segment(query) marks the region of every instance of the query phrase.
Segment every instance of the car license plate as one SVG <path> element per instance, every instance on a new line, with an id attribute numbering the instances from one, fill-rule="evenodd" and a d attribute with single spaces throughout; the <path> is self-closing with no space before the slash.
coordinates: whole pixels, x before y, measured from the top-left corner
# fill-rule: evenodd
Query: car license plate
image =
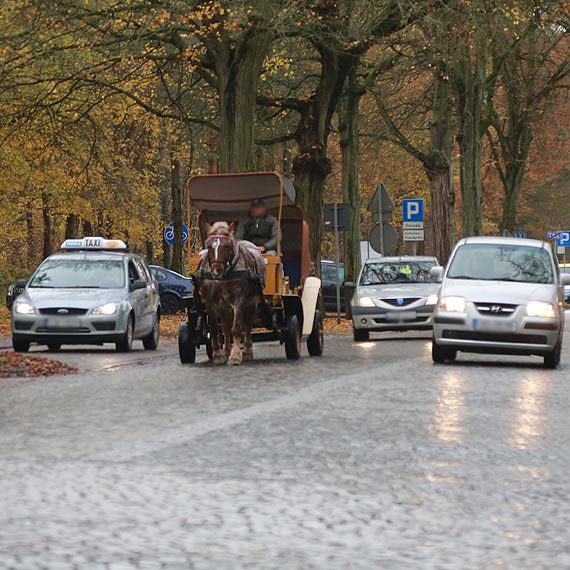
<path id="1" fill-rule="evenodd" d="M 417 312 L 413 311 L 403 311 L 399 312 L 386 312 L 386 320 L 392 322 L 398 322 L 413 321 L 417 319 Z"/>
<path id="2" fill-rule="evenodd" d="M 500 332 L 511 333 L 516 331 L 517 327 L 517 323 L 515 321 L 498 318 L 496 319 L 473 319 L 472 325 L 474 330 L 477 330 L 485 332 Z"/>
<path id="3" fill-rule="evenodd" d="M 44 323 L 45 328 L 56 329 L 63 329 L 76 328 L 80 326 L 80 319 L 72 317 L 51 317 L 44 320 L 46 321 Z"/>

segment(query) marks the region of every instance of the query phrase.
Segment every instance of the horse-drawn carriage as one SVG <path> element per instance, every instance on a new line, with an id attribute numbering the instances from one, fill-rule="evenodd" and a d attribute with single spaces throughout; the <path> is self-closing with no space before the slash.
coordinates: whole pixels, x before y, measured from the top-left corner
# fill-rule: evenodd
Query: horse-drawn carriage
<path id="1" fill-rule="evenodd" d="M 239 364 L 230 349 L 233 335 L 234 349 L 238 336 L 244 347 L 244 357 L 252 357 L 251 342 L 278 341 L 284 345 L 287 359 L 300 358 L 302 341 L 306 340 L 308 351 L 311 356 L 321 356 L 324 345 L 323 318 L 320 299 L 321 281 L 310 275 L 312 269 L 309 248 L 309 228 L 302 211 L 295 202 L 295 190 L 291 181 L 274 173 L 250 173 L 246 174 L 200 175 L 192 177 L 188 184 L 189 201 L 200 211 L 198 225 L 204 250 L 199 254 L 191 256 L 189 262 L 193 272 L 194 294 L 186 300 L 187 320 L 179 326 L 179 352 L 182 363 L 195 363 L 197 348 L 204 346 L 210 359 L 217 363 Z M 265 269 L 263 276 L 252 265 L 236 266 L 237 259 L 244 243 L 235 241 L 233 230 L 248 217 L 250 203 L 255 200 L 263 200 L 269 212 L 277 218 L 280 230 L 275 254 L 261 254 L 255 252 Z M 218 257 L 222 258 L 224 247 L 229 253 L 216 273 L 213 268 Z M 235 331 L 222 323 L 231 312 Z M 247 295 L 253 299 L 253 304 L 238 307 Z M 248 332 L 238 328 L 241 320 L 247 321 Z"/>

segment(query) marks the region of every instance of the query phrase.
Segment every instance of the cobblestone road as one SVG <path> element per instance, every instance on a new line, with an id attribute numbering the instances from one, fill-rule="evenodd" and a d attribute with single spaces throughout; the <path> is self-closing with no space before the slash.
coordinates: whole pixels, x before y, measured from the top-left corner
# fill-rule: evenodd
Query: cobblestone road
<path id="1" fill-rule="evenodd" d="M 432 366 L 427 337 L 384 335 L 380 341 L 357 345 L 342 337 L 329 337 L 326 357 L 287 363 L 279 346 L 257 346 L 257 361 L 238 369 L 216 368 L 204 363 L 184 368 L 173 358 L 59 378 L 0 381 L 0 569 L 190 569 L 208 570 L 359 569 L 570 569 L 570 417 L 569 410 L 570 352 L 566 344 L 562 369 L 555 371 L 542 370 L 539 359 L 463 356 L 455 366 Z"/>

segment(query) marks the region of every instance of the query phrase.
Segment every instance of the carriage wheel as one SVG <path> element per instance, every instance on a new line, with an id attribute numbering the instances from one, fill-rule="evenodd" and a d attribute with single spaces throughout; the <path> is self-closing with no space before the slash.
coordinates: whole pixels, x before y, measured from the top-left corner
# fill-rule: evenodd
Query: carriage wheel
<path id="1" fill-rule="evenodd" d="M 195 363 L 196 357 L 196 346 L 188 323 L 186 322 L 180 323 L 178 339 L 179 355 L 181 363 L 186 364 L 191 364 Z"/>
<path id="2" fill-rule="evenodd" d="M 287 319 L 285 324 L 286 328 L 284 335 L 284 342 L 287 359 L 296 360 L 300 358 L 301 344 L 301 331 L 299 321 L 297 315 L 290 315 Z"/>
<path id="3" fill-rule="evenodd" d="M 312 331 L 307 341 L 307 346 L 310 356 L 321 356 L 324 351 L 324 326 L 322 314 L 318 309 L 315 313 Z"/>

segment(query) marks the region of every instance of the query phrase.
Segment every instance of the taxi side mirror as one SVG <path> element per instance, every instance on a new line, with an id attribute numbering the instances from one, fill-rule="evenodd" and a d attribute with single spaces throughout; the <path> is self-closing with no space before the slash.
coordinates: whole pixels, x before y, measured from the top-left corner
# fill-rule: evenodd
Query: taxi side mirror
<path id="1" fill-rule="evenodd" d="M 130 285 L 130 290 L 133 291 L 145 289 L 147 287 L 147 283 L 145 281 L 141 280 L 134 280 Z"/>
<path id="2" fill-rule="evenodd" d="M 432 277 L 433 281 L 437 283 L 441 283 L 443 277 L 444 269 L 442 266 L 436 266 L 431 268 L 430 273 L 431 278 Z"/>
<path id="3" fill-rule="evenodd" d="M 26 279 L 17 279 L 14 283 L 15 287 L 18 288 L 24 289 L 27 285 L 28 284 L 28 280 Z"/>
<path id="4" fill-rule="evenodd" d="M 565 286 L 569 286 L 570 284 L 570 274 L 564 273 L 566 274 L 561 274 L 561 284 Z"/>
<path id="5" fill-rule="evenodd" d="M 344 288 L 348 290 L 355 290 L 356 288 L 356 284 L 352 282 L 344 282 Z"/>

